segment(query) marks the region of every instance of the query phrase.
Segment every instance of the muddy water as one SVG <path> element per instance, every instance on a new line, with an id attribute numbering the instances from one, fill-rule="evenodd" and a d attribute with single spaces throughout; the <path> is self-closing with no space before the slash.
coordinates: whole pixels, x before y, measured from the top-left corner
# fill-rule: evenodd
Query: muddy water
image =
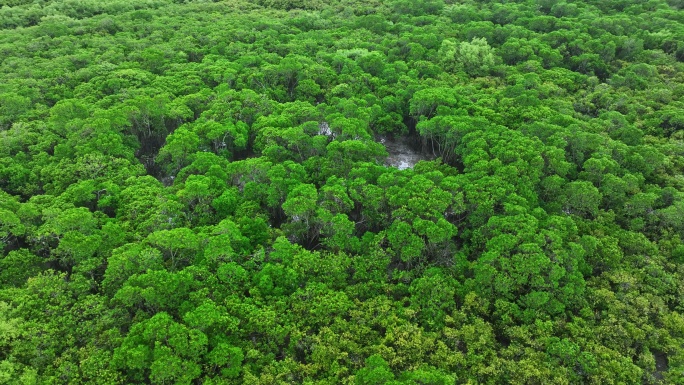
<path id="1" fill-rule="evenodd" d="M 389 154 L 389 155 L 385 163 L 389 166 L 395 167 L 401 170 L 412 168 L 421 160 L 429 160 L 432 158 L 420 152 L 420 142 L 418 137 L 401 137 L 395 138 L 383 137 L 379 137 L 378 142 L 382 143 L 386 148 Z"/>

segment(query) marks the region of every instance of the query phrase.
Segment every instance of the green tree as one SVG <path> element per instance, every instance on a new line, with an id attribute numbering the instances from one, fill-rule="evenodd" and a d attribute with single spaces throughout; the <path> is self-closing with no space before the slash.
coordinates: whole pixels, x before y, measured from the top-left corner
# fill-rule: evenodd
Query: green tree
<path id="1" fill-rule="evenodd" d="M 579 181 L 568 183 L 564 197 L 565 201 L 564 207 L 564 211 L 569 214 L 573 214 L 589 218 L 593 218 L 598 214 L 599 206 L 602 196 L 598 189 L 589 182 Z"/>
<path id="2" fill-rule="evenodd" d="M 207 352 L 207 337 L 202 332 L 188 328 L 181 324 L 177 323 L 167 314 L 162 312 L 147 320 L 138 323 L 134 325 L 124 339 L 121 346 L 115 350 L 112 363 L 116 368 L 128 370 L 128 379 L 132 381 L 140 381 L 148 377 L 151 383 L 160 384 L 172 381 L 177 384 L 189 384 L 201 376 L 202 370 L 200 365 L 201 359 Z"/>
<path id="3" fill-rule="evenodd" d="M 469 42 L 465 42 L 457 43 L 447 39 L 443 40 L 439 52 L 439 56 L 443 64 L 448 68 L 455 70 L 461 69 L 471 76 L 484 76 L 490 73 L 495 64 L 495 56 L 493 50 L 488 43 L 486 38 L 474 38 Z"/>

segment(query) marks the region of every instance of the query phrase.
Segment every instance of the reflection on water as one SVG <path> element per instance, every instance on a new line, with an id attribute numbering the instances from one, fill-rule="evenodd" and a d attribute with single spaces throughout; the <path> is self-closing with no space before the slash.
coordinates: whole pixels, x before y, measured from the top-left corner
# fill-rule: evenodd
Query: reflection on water
<path id="1" fill-rule="evenodd" d="M 326 121 L 322 121 L 324 122 L 320 122 L 318 127 L 319 127 L 318 135 L 321 135 L 330 136 L 333 134 L 331 129 Z"/>
<path id="2" fill-rule="evenodd" d="M 389 166 L 395 167 L 401 170 L 412 168 L 421 160 L 428 160 L 432 158 L 421 153 L 419 140 L 421 139 L 417 137 L 408 137 L 392 138 L 381 136 L 377 140 L 384 145 L 388 151 L 389 155 L 385 163 Z"/>

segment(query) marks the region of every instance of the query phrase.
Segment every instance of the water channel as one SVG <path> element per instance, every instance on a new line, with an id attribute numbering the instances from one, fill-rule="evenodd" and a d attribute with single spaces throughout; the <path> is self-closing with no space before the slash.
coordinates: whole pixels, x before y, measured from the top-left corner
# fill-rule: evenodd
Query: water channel
<path id="1" fill-rule="evenodd" d="M 389 155 L 386 161 L 386 165 L 397 168 L 401 170 L 412 168 L 421 160 L 429 160 L 433 158 L 425 154 L 421 151 L 420 137 L 416 136 L 389 137 L 381 136 L 376 140 L 385 146 Z"/>

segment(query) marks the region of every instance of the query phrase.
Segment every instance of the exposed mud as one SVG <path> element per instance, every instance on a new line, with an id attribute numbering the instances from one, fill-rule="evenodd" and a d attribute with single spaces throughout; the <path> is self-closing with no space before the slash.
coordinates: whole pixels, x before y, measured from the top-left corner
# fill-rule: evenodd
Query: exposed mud
<path id="1" fill-rule="evenodd" d="M 669 362 L 667 355 L 663 352 L 659 350 L 654 349 L 651 351 L 654 356 L 656 365 L 656 371 L 654 372 L 654 376 L 657 380 L 661 380 L 664 378 L 663 373 L 669 370 Z"/>

